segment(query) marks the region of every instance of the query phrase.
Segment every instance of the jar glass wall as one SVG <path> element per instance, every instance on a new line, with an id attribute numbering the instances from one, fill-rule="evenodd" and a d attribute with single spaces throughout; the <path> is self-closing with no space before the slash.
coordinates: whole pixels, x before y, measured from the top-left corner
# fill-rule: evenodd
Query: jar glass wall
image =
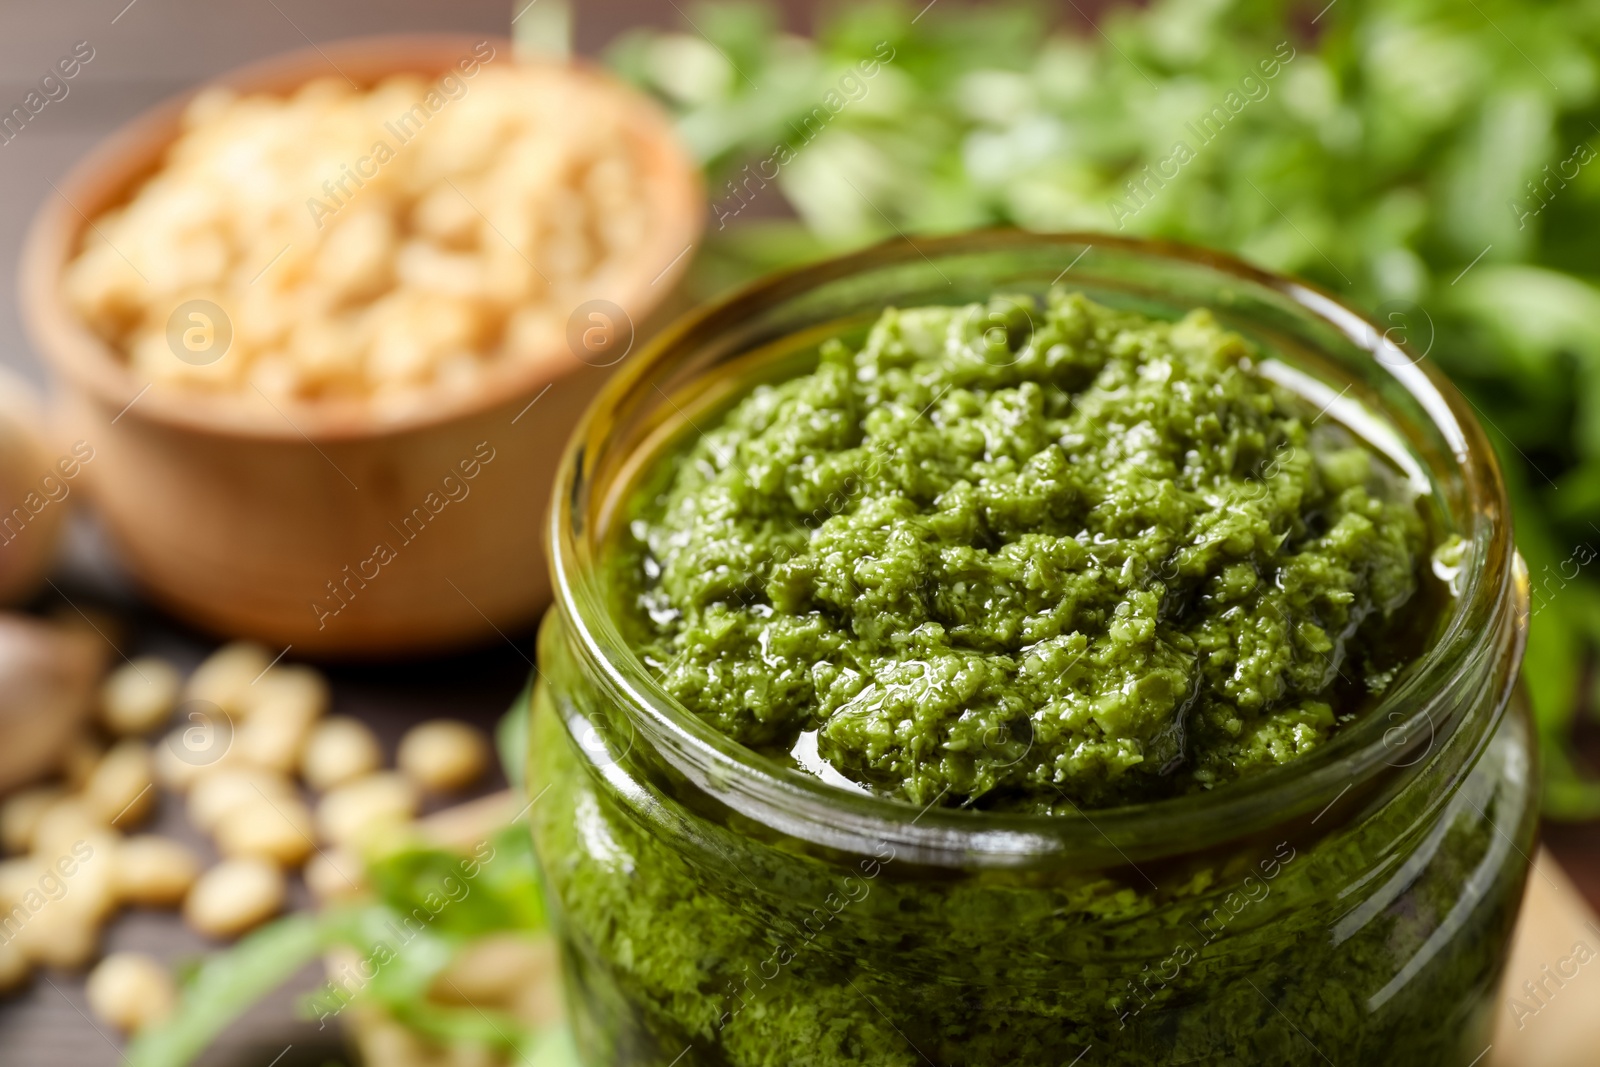
<path id="1" fill-rule="evenodd" d="M 1526 592 L 1492 451 L 1455 391 L 1372 326 L 1321 293 L 1207 253 L 1102 237 L 993 233 L 891 245 L 770 279 L 676 325 L 610 383 L 577 432 L 559 477 L 550 533 L 556 600 L 540 637 L 540 677 L 532 698 L 531 816 L 582 1053 L 589 1064 L 843 1065 L 1139 1063 L 1469 1063 L 1488 1045 L 1489 1007 L 1527 871 L 1536 815 L 1527 712 L 1512 696 L 1526 618 Z M 973 303 L 999 292 L 1037 295 L 1064 284 L 1102 303 L 1168 319 L 1203 305 L 1270 355 L 1262 370 L 1336 413 L 1424 490 L 1423 509 L 1436 534 L 1463 540 L 1449 599 L 1423 652 L 1371 710 L 1304 758 L 1212 792 L 1064 817 L 913 807 L 844 790 L 751 753 L 688 714 L 659 688 L 622 638 L 606 584 L 605 545 L 632 487 L 680 420 L 723 405 L 753 384 L 807 370 L 818 339 L 874 318 L 884 306 Z"/>

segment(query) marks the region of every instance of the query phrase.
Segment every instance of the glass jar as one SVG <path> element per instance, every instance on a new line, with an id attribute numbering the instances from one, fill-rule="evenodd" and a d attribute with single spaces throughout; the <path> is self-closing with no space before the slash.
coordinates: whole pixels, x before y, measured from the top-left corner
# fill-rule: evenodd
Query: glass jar
<path id="1" fill-rule="evenodd" d="M 1515 691 L 1528 599 L 1493 451 L 1459 395 L 1422 361 L 1328 295 L 1210 253 L 1099 236 L 990 233 L 893 244 L 768 279 L 677 324 L 612 380 L 577 431 L 559 475 L 550 533 L 556 601 L 539 636 L 540 676 L 532 696 L 531 815 L 580 1050 L 589 1067 L 1082 1064 L 1471 1064 L 1489 1043 L 1491 1006 L 1534 845 L 1536 809 L 1529 720 Z M 1060 283 L 1103 303 L 1169 319 L 1202 305 L 1273 357 L 1262 369 L 1338 415 L 1427 492 L 1421 505 L 1438 536 L 1459 535 L 1463 545 L 1427 648 L 1372 709 L 1305 758 L 1211 792 L 1063 817 L 928 808 L 848 791 L 754 754 L 699 721 L 663 692 L 626 644 L 610 607 L 603 547 L 635 481 L 679 421 L 728 402 L 756 381 L 800 373 L 818 339 L 871 320 L 885 307 L 980 302 L 996 292 L 1040 294 Z"/>

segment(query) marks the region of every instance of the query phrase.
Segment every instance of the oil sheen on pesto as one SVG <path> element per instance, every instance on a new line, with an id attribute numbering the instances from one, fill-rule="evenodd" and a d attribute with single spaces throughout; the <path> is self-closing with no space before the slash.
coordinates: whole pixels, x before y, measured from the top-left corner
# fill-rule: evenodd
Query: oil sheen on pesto
<path id="1" fill-rule="evenodd" d="M 1407 605 L 1417 598 L 1424 528 L 1403 479 L 1328 414 L 1260 374 L 1252 347 L 1202 309 L 1170 323 L 1056 291 L 1040 307 L 1006 296 L 978 306 L 887 309 L 867 333 L 827 340 L 811 373 L 755 388 L 719 417 L 702 418 L 637 497 L 619 563 L 629 633 L 662 685 L 695 715 L 745 745 L 913 803 L 1045 812 L 1146 800 L 1212 787 L 1297 758 L 1322 744 L 1394 676 Z"/>

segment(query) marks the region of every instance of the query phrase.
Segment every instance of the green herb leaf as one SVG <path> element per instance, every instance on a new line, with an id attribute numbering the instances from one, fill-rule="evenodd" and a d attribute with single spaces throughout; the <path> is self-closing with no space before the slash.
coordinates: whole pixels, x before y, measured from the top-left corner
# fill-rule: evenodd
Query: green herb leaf
<path id="1" fill-rule="evenodd" d="M 226 952 L 212 955 L 199 966 L 185 986 L 177 1011 L 171 1019 L 136 1036 L 124 1052 L 128 1067 L 181 1067 L 205 1049 L 230 1023 L 320 955 L 329 946 L 332 925 L 318 916 L 297 912 L 249 934 Z"/>

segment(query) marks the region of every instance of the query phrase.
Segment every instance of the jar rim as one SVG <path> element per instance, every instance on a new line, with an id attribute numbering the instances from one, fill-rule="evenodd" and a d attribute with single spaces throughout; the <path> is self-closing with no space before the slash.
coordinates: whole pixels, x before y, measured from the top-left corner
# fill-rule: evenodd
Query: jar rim
<path id="1" fill-rule="evenodd" d="M 645 733 L 690 780 L 786 832 L 827 844 L 894 839 L 934 853 L 1003 859 L 1110 847 L 1127 859 L 1119 843 L 1146 840 L 1139 831 L 1159 822 L 1162 838 L 1199 844 L 1241 836 L 1307 812 L 1326 811 L 1355 784 L 1385 769 L 1414 766 L 1393 760 L 1426 734 L 1426 748 L 1413 762 L 1424 765 L 1437 740 L 1446 700 L 1461 690 L 1467 670 L 1488 651 L 1510 657 L 1494 700 L 1497 711 L 1509 699 L 1527 630 L 1527 589 L 1513 545 L 1508 501 L 1494 451 L 1467 400 L 1440 372 L 1339 298 L 1308 283 L 1268 272 L 1227 254 L 1179 243 L 1091 233 L 1037 234 L 1008 228 L 912 240 L 903 236 L 856 252 L 766 276 L 679 318 L 602 388 L 576 428 L 560 463 L 550 514 L 549 552 L 556 602 L 579 653 L 602 677 L 635 731 Z M 965 254 L 1002 252 L 1030 246 L 1061 247 L 1062 263 L 1095 247 L 1201 269 L 1271 291 L 1372 357 L 1421 410 L 1446 443 L 1465 492 L 1459 511 L 1465 549 L 1459 583 L 1436 638 L 1374 706 L 1313 752 L 1212 790 L 1119 806 L 1050 815 L 914 805 L 903 800 L 848 790 L 754 752 L 702 721 L 662 688 L 624 638 L 610 612 L 592 552 L 606 532 L 587 520 L 600 435 L 622 403 L 638 390 L 661 390 L 652 372 L 757 310 L 868 269 Z"/>

